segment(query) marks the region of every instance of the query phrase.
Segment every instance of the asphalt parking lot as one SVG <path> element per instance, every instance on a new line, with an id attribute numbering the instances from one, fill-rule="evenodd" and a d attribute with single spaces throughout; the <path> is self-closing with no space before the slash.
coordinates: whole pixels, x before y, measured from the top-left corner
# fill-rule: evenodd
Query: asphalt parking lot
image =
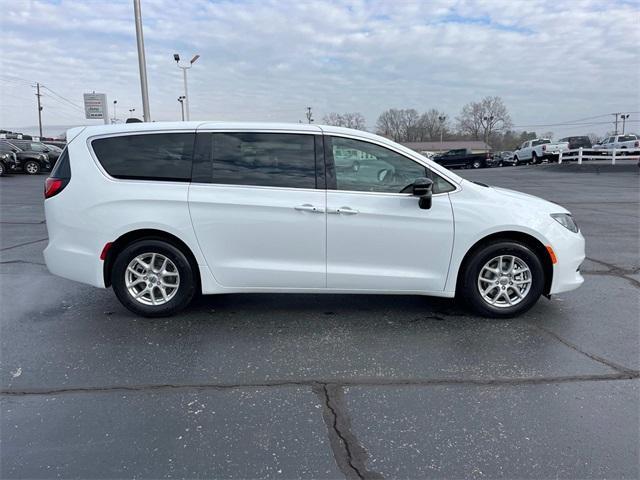
<path id="1" fill-rule="evenodd" d="M 467 178 L 534 194 L 564 205 L 573 212 L 587 240 L 586 283 L 577 291 L 542 300 L 525 316 L 510 320 L 491 320 L 475 317 L 454 301 L 416 297 L 312 295 L 229 295 L 202 298 L 186 313 L 169 319 L 137 319 L 120 305 L 111 290 L 99 290 L 49 275 L 41 255 L 46 242 L 42 196 L 43 176 L 17 175 L 0 179 L 0 372 L 1 384 L 0 478 L 83 477 L 360 478 L 639 478 L 640 377 L 640 176 L 635 169 L 546 165 L 461 172 Z"/>

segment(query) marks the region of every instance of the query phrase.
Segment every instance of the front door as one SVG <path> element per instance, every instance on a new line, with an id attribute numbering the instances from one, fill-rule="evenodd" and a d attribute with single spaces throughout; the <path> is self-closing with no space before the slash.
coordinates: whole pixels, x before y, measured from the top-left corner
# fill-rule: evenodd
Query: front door
<path id="1" fill-rule="evenodd" d="M 190 185 L 189 204 L 193 226 L 203 253 L 215 279 L 224 287 L 247 288 L 280 288 L 291 289 L 322 288 L 326 286 L 326 239 L 325 194 L 324 185 L 316 189 L 316 136 L 322 142 L 322 137 L 307 133 L 279 133 L 223 132 L 217 133 L 198 133 L 198 157 L 194 163 L 194 182 Z"/>
<path id="2" fill-rule="evenodd" d="M 335 185 L 328 185 L 327 196 L 327 288 L 361 291 L 443 292 L 447 276 L 454 236 L 452 207 L 447 192 L 456 189 L 453 185 L 414 160 L 380 145 L 344 137 L 335 136 L 327 138 L 326 146 L 329 174 L 327 178 Z M 434 181 L 434 194 L 432 207 L 427 210 L 419 209 L 417 197 L 403 191 L 417 178 L 430 176 Z M 343 163 L 337 157 L 347 155 L 358 158 L 360 166 L 358 170 L 340 167 Z"/>

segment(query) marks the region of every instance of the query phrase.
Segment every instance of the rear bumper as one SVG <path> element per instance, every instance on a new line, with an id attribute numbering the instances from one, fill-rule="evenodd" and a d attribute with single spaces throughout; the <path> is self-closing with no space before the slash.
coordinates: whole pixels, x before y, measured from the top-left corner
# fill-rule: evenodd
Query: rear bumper
<path id="1" fill-rule="evenodd" d="M 60 245 L 50 241 L 48 245 L 43 252 L 46 265 L 51 274 L 68 279 L 91 285 L 96 287 L 105 288 L 103 269 L 103 262 L 99 258 L 99 253 L 93 252 L 84 252 L 76 250 L 69 246 Z"/>

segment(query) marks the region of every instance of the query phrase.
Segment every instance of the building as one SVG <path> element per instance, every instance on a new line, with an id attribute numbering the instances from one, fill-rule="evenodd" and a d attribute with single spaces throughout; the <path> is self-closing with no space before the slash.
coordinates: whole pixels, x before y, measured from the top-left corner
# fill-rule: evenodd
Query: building
<path id="1" fill-rule="evenodd" d="M 422 154 L 427 152 L 438 153 L 455 149 L 470 149 L 474 153 L 483 153 L 491 150 L 491 147 L 483 141 L 467 140 L 455 140 L 451 141 L 445 141 L 441 142 L 437 141 L 423 142 L 399 142 L 404 146 Z"/>

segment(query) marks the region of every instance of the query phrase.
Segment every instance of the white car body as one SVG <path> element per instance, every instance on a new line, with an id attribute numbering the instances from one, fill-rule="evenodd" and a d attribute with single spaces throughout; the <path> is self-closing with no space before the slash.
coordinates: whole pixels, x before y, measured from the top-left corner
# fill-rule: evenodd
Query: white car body
<path id="1" fill-rule="evenodd" d="M 44 201 L 49 241 L 44 253 L 47 268 L 56 275 L 105 289 L 105 267 L 101 254 L 107 245 L 132 232 L 146 230 L 165 232 L 179 239 L 191 251 L 198 266 L 202 293 L 261 292 L 358 293 L 411 294 L 454 297 L 460 265 L 471 248 L 486 237 L 507 233 L 527 236 L 554 251 L 557 258 L 547 294 L 555 294 L 577 288 L 584 281 L 578 269 L 585 257 L 584 238 L 561 225 L 549 215 L 568 212 L 563 207 L 523 193 L 475 184 L 462 178 L 413 151 L 377 135 L 337 127 L 296 124 L 161 122 L 74 128 L 67 133 L 72 180 L 61 193 Z M 92 140 L 107 136 L 153 132 L 286 132 L 307 135 L 328 135 L 356 139 L 383 146 L 435 172 L 456 188 L 449 193 L 434 194 L 430 210 L 418 209 L 416 197 L 409 193 L 386 193 L 165 181 L 126 180 L 113 178 L 105 171 L 91 147 Z"/>
<path id="2" fill-rule="evenodd" d="M 593 146 L 593 149 L 598 150 L 603 150 L 607 151 L 618 150 L 625 151 L 629 153 L 634 153 L 640 151 L 640 141 L 636 135 L 630 134 L 625 134 L 623 135 L 614 135 L 606 138 L 600 143 Z"/>
<path id="3" fill-rule="evenodd" d="M 568 142 L 553 142 L 548 139 L 541 138 L 525 141 L 514 153 L 514 158 L 517 158 L 519 163 L 534 161 L 534 157 L 538 161 L 554 159 L 558 159 L 560 152 L 565 152 L 569 150 L 569 146 Z"/>

